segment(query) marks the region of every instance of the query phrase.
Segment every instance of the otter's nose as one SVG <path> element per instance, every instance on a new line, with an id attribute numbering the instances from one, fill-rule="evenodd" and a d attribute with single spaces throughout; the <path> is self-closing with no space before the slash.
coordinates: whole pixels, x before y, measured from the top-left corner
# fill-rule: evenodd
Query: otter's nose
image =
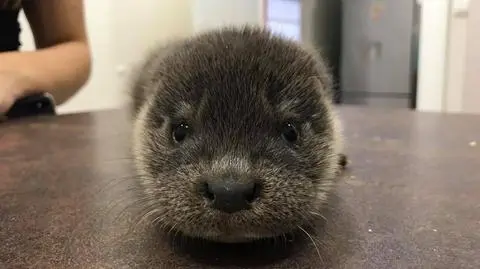
<path id="1" fill-rule="evenodd" d="M 252 202 L 257 198 L 258 198 L 260 189 L 258 184 L 254 182 L 242 182 L 215 180 L 204 184 L 202 190 L 204 197 L 208 199 L 211 203 L 213 208 L 228 213 L 234 213 L 242 210 L 246 210 L 250 208 Z"/>

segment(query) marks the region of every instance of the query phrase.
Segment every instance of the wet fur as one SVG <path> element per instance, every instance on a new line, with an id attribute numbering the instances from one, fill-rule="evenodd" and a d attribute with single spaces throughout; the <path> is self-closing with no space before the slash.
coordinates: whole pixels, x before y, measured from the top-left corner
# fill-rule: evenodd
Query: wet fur
<path id="1" fill-rule="evenodd" d="M 322 216 L 322 211 L 342 163 L 342 142 L 340 125 L 332 108 L 331 83 L 326 67 L 316 54 L 294 42 L 274 35 L 267 30 L 249 26 L 235 28 L 226 27 L 168 43 L 152 50 L 135 74 L 131 87 L 134 112 L 134 125 L 133 152 L 138 173 L 144 209 L 150 220 L 169 232 L 180 232 L 186 235 L 227 242 L 237 242 L 280 235 L 310 224 Z M 196 190 L 196 183 L 203 177 L 213 177 L 226 171 L 260 180 L 263 186 L 261 197 L 250 210 L 229 215 L 209 208 L 203 197 Z M 192 134 L 182 145 L 172 142 L 171 125 L 186 120 L 192 127 Z M 300 134 L 298 143 L 292 145 L 281 139 L 278 127 L 286 121 L 294 122 Z"/>

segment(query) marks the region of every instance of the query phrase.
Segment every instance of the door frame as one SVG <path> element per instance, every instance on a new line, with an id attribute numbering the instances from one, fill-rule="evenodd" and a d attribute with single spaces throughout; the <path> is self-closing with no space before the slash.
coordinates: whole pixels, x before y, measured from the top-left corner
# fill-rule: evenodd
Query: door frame
<path id="1" fill-rule="evenodd" d="M 449 40 L 451 12 L 453 0 L 444 0 L 440 1 L 434 0 L 416 0 L 421 6 L 421 19 L 419 41 L 418 83 L 416 98 L 416 109 L 420 111 L 439 112 L 445 111 L 445 105 L 447 92 L 448 74 L 448 60 Z"/>

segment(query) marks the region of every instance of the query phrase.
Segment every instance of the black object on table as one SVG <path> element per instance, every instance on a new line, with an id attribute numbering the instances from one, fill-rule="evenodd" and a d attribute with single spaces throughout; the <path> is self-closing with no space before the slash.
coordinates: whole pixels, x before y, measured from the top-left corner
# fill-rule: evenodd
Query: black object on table
<path id="1" fill-rule="evenodd" d="M 6 119 L 9 120 L 27 117 L 45 115 L 56 115 L 55 104 L 53 97 L 47 93 L 38 93 L 24 97 L 17 100 L 5 115 Z"/>

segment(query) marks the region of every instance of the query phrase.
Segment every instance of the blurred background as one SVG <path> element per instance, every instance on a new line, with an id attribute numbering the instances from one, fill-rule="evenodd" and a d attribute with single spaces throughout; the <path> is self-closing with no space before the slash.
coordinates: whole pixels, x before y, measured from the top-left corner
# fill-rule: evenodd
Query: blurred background
<path id="1" fill-rule="evenodd" d="M 480 0 L 143 0 L 139 1 L 121 0 L 85 0 L 86 19 L 93 56 L 93 70 L 89 81 L 78 94 L 59 108 L 59 113 L 71 113 L 120 107 L 126 100 L 125 89 L 129 71 L 133 64 L 141 58 L 146 49 L 156 43 L 224 25 L 249 23 L 268 26 L 278 33 L 302 42 L 313 44 L 329 63 L 336 82 L 337 103 L 342 104 L 412 109 L 426 111 L 480 113 L 480 76 L 476 75 L 480 67 Z M 21 14 L 23 51 L 34 49 L 32 36 L 24 15 Z"/>

